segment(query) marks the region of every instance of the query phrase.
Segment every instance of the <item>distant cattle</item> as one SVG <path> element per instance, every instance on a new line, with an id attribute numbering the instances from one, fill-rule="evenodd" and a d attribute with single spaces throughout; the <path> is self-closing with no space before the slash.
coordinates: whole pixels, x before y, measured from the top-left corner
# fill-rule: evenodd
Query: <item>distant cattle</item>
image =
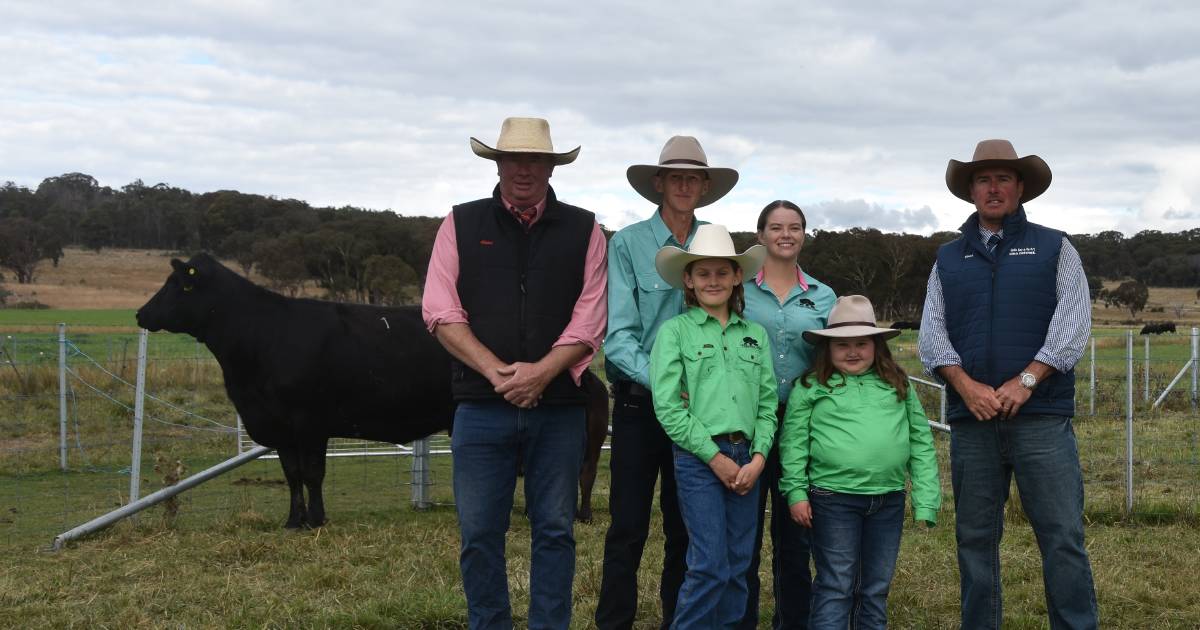
<path id="1" fill-rule="evenodd" d="M 251 283 L 204 253 L 185 262 L 171 260 L 172 271 L 162 288 L 136 313 L 141 328 L 190 334 L 208 347 L 221 366 L 228 395 L 252 440 L 276 450 L 290 490 L 290 506 L 285 528 L 316 527 L 326 522 L 322 491 L 327 443 L 330 437 L 360 438 L 402 444 L 451 428 L 454 405 L 451 395 L 449 354 L 425 329 L 419 306 L 381 307 L 285 297 Z M 588 425 L 607 424 L 607 395 L 598 379 L 588 371 L 588 391 L 603 393 L 604 418 L 589 412 Z M 589 493 L 597 465 L 591 461 L 591 480 L 587 480 Z"/>
<path id="2" fill-rule="evenodd" d="M 1144 325 L 1139 334 L 1142 335 L 1155 334 L 1172 333 L 1176 333 L 1176 326 L 1174 322 L 1162 322 L 1158 323 L 1149 323 Z"/>
<path id="3" fill-rule="evenodd" d="M 912 321 L 901 320 L 892 323 L 891 328 L 898 330 L 920 330 L 920 320 Z"/>

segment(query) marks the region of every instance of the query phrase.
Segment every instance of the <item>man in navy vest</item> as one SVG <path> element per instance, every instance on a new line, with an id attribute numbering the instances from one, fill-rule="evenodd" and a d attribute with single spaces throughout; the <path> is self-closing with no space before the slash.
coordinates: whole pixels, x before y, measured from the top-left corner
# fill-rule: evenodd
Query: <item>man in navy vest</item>
<path id="1" fill-rule="evenodd" d="M 604 336 L 606 320 L 606 242 L 593 213 L 558 201 L 548 183 L 555 166 L 573 162 L 580 149 L 555 154 L 545 119 L 511 117 L 504 121 L 495 149 L 471 137 L 474 153 L 497 163 L 499 182 L 491 196 L 456 206 L 439 228 L 431 257 L 422 304 L 426 325 L 452 355 L 452 389 L 457 405 L 452 436 L 454 497 L 461 535 L 460 565 L 470 628 L 513 628 L 504 550 L 520 457 L 523 466 L 526 506 L 531 526 L 530 601 L 527 622 L 529 628 L 566 628 L 570 625 L 575 557 L 573 523 L 577 501 L 577 486 L 585 443 L 585 397 L 579 381 Z"/>
<path id="2" fill-rule="evenodd" d="M 951 457 L 961 589 L 963 629 L 1000 628 L 1002 620 L 999 548 L 1011 478 L 1015 476 L 1022 506 L 1035 533 L 1042 556 L 1045 595 L 1051 628 L 1097 628 L 1097 608 L 1090 564 L 1084 544 L 1082 478 L 1072 420 L 1074 413 L 1074 366 L 1082 355 L 1091 327 L 1089 291 L 1079 255 L 1064 233 L 1027 221 L 1024 203 L 1042 194 L 1052 181 L 1049 166 L 1035 154 L 1020 158 L 1007 140 L 980 141 L 971 162 L 949 161 L 945 183 L 954 195 L 975 205 L 976 210 L 960 228 L 962 236 L 940 247 L 930 278 L 919 340 L 921 359 L 926 369 L 948 383 L 948 415 L 951 426 Z"/>

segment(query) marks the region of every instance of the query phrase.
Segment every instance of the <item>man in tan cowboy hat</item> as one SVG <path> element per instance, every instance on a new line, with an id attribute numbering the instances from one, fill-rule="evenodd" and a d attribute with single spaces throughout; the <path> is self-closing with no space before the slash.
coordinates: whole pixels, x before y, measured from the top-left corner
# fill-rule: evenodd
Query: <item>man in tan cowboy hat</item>
<path id="1" fill-rule="evenodd" d="M 656 482 L 661 475 L 660 496 L 665 541 L 660 593 L 664 628 L 670 624 L 686 569 L 687 536 L 677 501 L 670 440 L 655 417 L 650 391 L 650 353 L 660 324 L 684 311 L 684 294 L 660 278 L 655 267 L 655 255 L 666 244 L 687 248 L 700 222 L 695 217 L 695 209 L 716 202 L 733 188 L 739 176 L 735 170 L 710 166 L 704 150 L 693 136 L 674 136 L 664 145 L 657 164 L 629 166 L 626 176 L 636 192 L 658 207 L 649 218 L 619 230 L 611 239 L 609 264 L 608 331 L 605 341 L 606 371 L 615 395 L 612 419 L 610 512 L 612 520 L 606 536 L 602 583 L 594 621 L 601 630 L 631 627 L 637 610 L 637 573 L 648 532 Z"/>
<path id="2" fill-rule="evenodd" d="M 426 325 L 452 355 L 452 389 L 457 405 L 452 439 L 454 496 L 461 535 L 460 566 L 471 628 L 512 628 L 504 549 L 519 457 L 523 458 L 527 510 L 532 530 L 528 626 L 565 629 L 570 625 L 575 556 L 573 529 L 579 475 L 585 441 L 585 396 L 579 380 L 603 338 L 606 314 L 606 244 L 593 213 L 559 201 L 548 183 L 555 166 L 572 163 L 580 149 L 556 154 L 545 119 L 506 118 L 494 149 L 472 137 L 470 146 L 477 155 L 496 162 L 499 182 L 490 197 L 455 206 L 438 231 L 430 262 L 422 304 Z"/>
<path id="3" fill-rule="evenodd" d="M 1091 328 L 1089 292 L 1079 255 L 1063 232 L 1027 221 L 1024 203 L 1043 193 L 1052 181 L 1049 166 L 1036 155 L 1019 158 L 1008 140 L 980 141 L 971 162 L 949 161 L 945 183 L 955 196 L 974 204 L 976 210 L 960 228 L 963 235 L 939 248 L 928 286 L 919 343 L 923 365 L 948 383 L 952 470 L 964 628 L 999 628 L 1002 621 L 999 546 L 1011 478 L 1015 475 L 1022 504 L 1041 549 L 1047 605 L 1051 628 L 1096 628 L 1097 608 L 1089 559 L 1084 545 L 1082 477 L 1072 422 L 1074 411 L 1074 366 L 1081 357 Z"/>

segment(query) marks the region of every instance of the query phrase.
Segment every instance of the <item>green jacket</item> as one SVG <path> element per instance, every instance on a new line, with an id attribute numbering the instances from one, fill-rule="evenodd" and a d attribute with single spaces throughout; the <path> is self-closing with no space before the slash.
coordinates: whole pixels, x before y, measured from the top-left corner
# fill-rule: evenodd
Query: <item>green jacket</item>
<path id="1" fill-rule="evenodd" d="M 739 431 L 752 441 L 752 453 L 767 455 L 774 440 L 777 422 L 775 411 L 777 405 L 776 388 L 768 338 L 763 327 L 732 313 L 724 330 L 718 321 L 701 308 L 693 307 L 686 312 L 667 321 L 660 327 L 651 354 L 650 371 L 655 412 L 667 435 L 679 446 L 707 463 L 717 454 L 718 448 L 711 436 Z M 689 394 L 687 402 L 681 396 L 682 391 Z"/>
<path id="2" fill-rule="evenodd" d="M 935 523 L 941 499 L 938 468 L 931 430 L 914 388 L 909 386 L 907 399 L 902 403 L 896 399 L 896 390 L 872 370 L 860 375 L 833 374 L 828 387 L 821 386 L 812 375 L 806 388 L 799 381 L 791 394 L 781 432 L 779 448 L 783 474 L 779 484 L 790 505 L 807 500 L 809 485 L 847 494 L 881 494 L 904 489 L 906 477 L 912 480 L 911 496 L 915 519 Z"/>

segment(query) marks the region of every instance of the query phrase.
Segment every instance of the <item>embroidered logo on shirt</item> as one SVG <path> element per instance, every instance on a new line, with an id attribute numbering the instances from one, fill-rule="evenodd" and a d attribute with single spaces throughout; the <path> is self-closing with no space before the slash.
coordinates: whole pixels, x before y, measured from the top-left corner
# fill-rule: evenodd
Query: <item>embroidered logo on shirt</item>
<path id="1" fill-rule="evenodd" d="M 1010 249 L 1008 253 L 1010 256 L 1033 255 L 1037 255 L 1036 247 L 1029 246 L 1031 247 L 1026 247 L 1014 248 Z"/>
<path id="2" fill-rule="evenodd" d="M 490 246 L 494 244 L 494 242 L 495 241 L 483 239 L 485 240 L 480 240 L 480 244 L 486 246 Z"/>
<path id="3" fill-rule="evenodd" d="M 814 302 L 806 298 L 802 298 L 797 301 L 798 305 L 815 311 L 816 307 Z"/>
<path id="4" fill-rule="evenodd" d="M 743 347 L 749 347 L 758 348 L 759 346 L 757 340 L 748 336 L 743 338 Z"/>

